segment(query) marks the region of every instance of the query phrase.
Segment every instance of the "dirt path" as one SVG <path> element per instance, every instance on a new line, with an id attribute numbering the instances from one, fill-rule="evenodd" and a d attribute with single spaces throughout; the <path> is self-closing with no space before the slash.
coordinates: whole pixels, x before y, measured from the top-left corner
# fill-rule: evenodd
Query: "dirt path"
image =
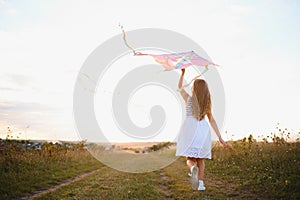
<path id="1" fill-rule="evenodd" d="M 142 174 L 133 174 L 121 172 L 107 167 L 103 167 L 94 171 L 88 172 L 67 180 L 58 185 L 55 185 L 46 190 L 38 191 L 31 195 L 21 199 L 75 199 L 80 199 L 85 198 L 90 199 L 166 199 L 164 200 L 178 199 L 257 199 L 256 194 L 252 194 L 245 188 L 241 188 L 238 183 L 233 182 L 229 183 L 210 173 L 207 173 L 205 179 L 206 191 L 193 191 L 190 186 L 186 166 L 182 161 L 178 160 L 169 166 L 163 169 L 154 172 Z"/>
<path id="2" fill-rule="evenodd" d="M 159 187 L 161 192 L 163 193 L 165 197 L 164 199 L 167 200 L 171 200 L 172 198 L 171 199 L 172 193 L 172 191 L 171 191 L 169 186 L 168 183 L 169 178 L 163 170 L 160 170 L 159 173 L 161 181 L 158 186 Z"/>
<path id="3" fill-rule="evenodd" d="M 66 186 L 72 183 L 84 178 L 97 172 L 100 170 L 101 170 L 101 168 L 92 171 L 81 174 L 75 177 L 73 177 L 63 181 L 62 183 L 54 185 L 53 184 L 50 188 L 42 190 L 38 190 L 34 192 L 30 196 L 26 196 L 20 199 L 25 200 L 30 200 L 41 196 L 54 191 L 58 189 L 59 188 Z"/>

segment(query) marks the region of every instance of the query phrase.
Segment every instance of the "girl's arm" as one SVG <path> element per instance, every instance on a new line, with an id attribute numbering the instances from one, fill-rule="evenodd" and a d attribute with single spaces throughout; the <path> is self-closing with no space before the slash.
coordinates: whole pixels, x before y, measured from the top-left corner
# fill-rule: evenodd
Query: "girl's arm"
<path id="1" fill-rule="evenodd" d="M 209 113 L 208 118 L 210 123 L 216 134 L 217 135 L 220 142 L 223 146 L 224 147 L 228 146 L 227 145 L 226 143 L 222 138 L 216 122 L 211 113 L 210 115 Z"/>
<path id="2" fill-rule="evenodd" d="M 184 73 L 185 75 L 185 69 L 181 69 L 182 73 L 180 79 L 179 80 L 178 87 L 180 90 L 180 92 L 182 96 L 185 101 L 186 102 L 187 102 L 188 94 L 182 87 L 183 83 Z"/>

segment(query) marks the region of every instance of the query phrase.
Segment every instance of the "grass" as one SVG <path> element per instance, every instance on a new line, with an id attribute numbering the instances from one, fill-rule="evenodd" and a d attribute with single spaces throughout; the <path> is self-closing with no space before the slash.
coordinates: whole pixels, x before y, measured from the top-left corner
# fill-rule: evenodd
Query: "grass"
<path id="1" fill-rule="evenodd" d="M 108 152 L 103 151 L 101 152 L 93 151 L 93 155 L 99 159 L 102 162 L 120 171 L 127 172 L 132 172 L 136 173 L 153 171 L 160 168 L 164 167 L 170 164 L 176 160 L 175 153 L 175 147 L 166 149 L 149 153 L 130 153 L 122 151 L 117 151 L 119 150 Z"/>
<path id="2" fill-rule="evenodd" d="M 216 175 L 226 182 L 236 184 L 238 189 L 242 190 L 245 188 L 252 193 L 258 194 L 261 197 L 266 199 L 270 198 L 285 199 L 296 199 L 300 197 L 300 152 L 299 143 L 270 143 L 248 142 L 238 142 L 236 141 L 231 143 L 232 147 L 229 151 L 225 151 L 219 147 L 214 148 L 214 159 L 210 162 L 207 163 L 208 171 Z"/>
<path id="3" fill-rule="evenodd" d="M 49 194 L 46 194 L 35 199 L 105 199 L 109 200 L 126 199 L 163 199 L 164 195 L 163 191 L 158 186 L 161 182 L 159 172 L 154 172 L 142 174 L 133 174 L 120 172 L 107 167 L 104 167 L 101 171 L 94 174 L 74 183 L 72 183 L 65 187 L 57 189 L 56 191 Z"/>
<path id="4" fill-rule="evenodd" d="M 0 199 L 6 199 L 17 198 L 33 192 L 37 190 L 45 189 L 55 184 L 57 184 L 67 179 L 75 176 L 79 174 L 99 168 L 102 165 L 86 151 L 82 150 L 67 150 L 51 151 L 51 157 L 48 150 L 38 151 L 34 150 L 28 151 L 16 151 L 12 149 L 6 149 L 6 151 L 0 153 L 0 173 L 1 177 L 0 182 Z"/>
<path id="5" fill-rule="evenodd" d="M 185 165 L 185 160 L 181 159 L 164 169 L 169 176 L 172 183 L 170 186 L 173 194 L 178 199 L 197 199 L 201 197 L 203 199 L 276 199 L 300 199 L 300 143 L 284 143 L 282 144 L 274 143 L 244 142 L 236 141 L 228 144 L 233 148 L 225 149 L 217 145 L 213 150 L 213 160 L 206 160 L 206 170 L 205 183 L 208 190 L 202 193 L 196 192 L 185 192 L 190 190 L 186 176 L 187 171 Z M 178 174 L 177 170 L 186 171 L 183 173 Z"/>
<path id="6" fill-rule="evenodd" d="M 252 142 L 254 143 L 242 142 L 231 142 L 232 149 L 224 149 L 218 146 L 213 149 L 213 154 L 214 160 L 206 160 L 206 173 L 205 182 L 207 190 L 202 192 L 196 191 L 192 191 L 189 184 L 188 171 L 186 167 L 184 158 L 180 158 L 166 168 L 149 173 L 139 174 L 130 174 L 117 171 L 106 167 L 98 173 L 89 177 L 76 182 L 41 197 L 39 199 L 147 199 L 299 199 L 300 195 L 299 180 L 299 143 L 289 143 L 281 144 Z"/>
<path id="7" fill-rule="evenodd" d="M 0 198 L 7 199 L 18 198 L 36 190 L 47 188 L 64 180 L 82 173 L 101 168 L 94 173 L 48 193 L 44 194 L 36 199 L 300 199 L 300 143 L 290 143 L 279 141 L 271 143 L 257 142 L 251 139 L 246 140 L 229 142 L 230 148 L 225 149 L 215 144 L 213 151 L 213 159 L 206 161 L 206 172 L 205 179 L 206 191 L 192 191 L 189 184 L 188 170 L 185 164 L 185 159 L 181 158 L 164 168 L 153 172 L 145 173 L 127 173 L 118 171 L 102 165 L 85 151 L 58 151 L 50 156 L 45 152 L 32 151 L 21 154 L 17 153 L 1 155 L 0 161 L 1 179 Z"/>

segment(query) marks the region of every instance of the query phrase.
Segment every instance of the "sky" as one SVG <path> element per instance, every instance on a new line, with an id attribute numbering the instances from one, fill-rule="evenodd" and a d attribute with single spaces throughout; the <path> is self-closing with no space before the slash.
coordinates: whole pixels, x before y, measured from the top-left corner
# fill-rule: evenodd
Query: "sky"
<path id="1" fill-rule="evenodd" d="M 74 85 L 80 68 L 91 52 L 105 41 L 120 33 L 119 23 L 121 22 L 127 31 L 143 28 L 158 28 L 176 31 L 192 39 L 204 49 L 213 61 L 222 66 L 218 71 L 222 80 L 226 98 L 225 123 L 219 126 L 225 139 L 246 137 L 251 133 L 256 136 L 267 135 L 276 130 L 276 124 L 279 123 L 281 128 L 287 128 L 297 134 L 300 129 L 299 117 L 300 109 L 299 103 L 300 69 L 300 28 L 299 24 L 300 14 L 300 2 L 296 0 L 224 1 L 207 1 L 191 0 L 187 2 L 176 0 L 156 1 L 139 1 L 135 0 L 121 1 L 111 1 L 47 0 L 43 1 L 33 0 L 0 0 L 0 137 L 5 138 L 8 125 L 16 137 L 35 139 L 68 140 L 77 140 L 81 139 L 77 132 L 73 117 L 73 95 Z M 146 119 L 148 112 L 130 115 Z M 104 129 L 108 132 L 116 125 L 110 124 Z M 172 139 L 173 136 L 165 135 L 161 139 Z M 101 111 L 97 106 L 97 117 Z M 172 108 L 166 112 L 172 115 Z M 144 126 L 150 120 L 143 120 Z M 136 98 L 140 98 L 144 93 L 140 93 Z M 106 113 L 103 117 L 110 118 Z M 166 94 L 164 101 L 169 98 Z M 111 139 L 118 140 L 118 136 Z M 178 123 L 174 127 L 178 129 Z"/>

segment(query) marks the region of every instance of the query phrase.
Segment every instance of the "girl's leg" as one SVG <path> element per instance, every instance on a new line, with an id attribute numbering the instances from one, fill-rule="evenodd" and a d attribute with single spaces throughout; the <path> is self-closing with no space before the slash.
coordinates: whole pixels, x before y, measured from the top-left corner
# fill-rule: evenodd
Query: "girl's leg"
<path id="1" fill-rule="evenodd" d="M 197 166 L 197 162 L 196 158 L 187 157 L 187 164 L 190 170 L 190 183 L 193 190 L 197 190 L 199 186 L 198 173 L 199 171 Z"/>
<path id="2" fill-rule="evenodd" d="M 199 180 L 203 180 L 204 176 L 204 172 L 205 166 L 204 159 L 202 158 L 197 158 L 196 162 L 197 160 L 197 165 L 199 169 L 198 178 Z"/>
<path id="3" fill-rule="evenodd" d="M 186 163 L 190 170 L 191 170 L 192 166 L 193 166 L 197 163 L 195 159 L 196 158 L 186 157 Z"/>

